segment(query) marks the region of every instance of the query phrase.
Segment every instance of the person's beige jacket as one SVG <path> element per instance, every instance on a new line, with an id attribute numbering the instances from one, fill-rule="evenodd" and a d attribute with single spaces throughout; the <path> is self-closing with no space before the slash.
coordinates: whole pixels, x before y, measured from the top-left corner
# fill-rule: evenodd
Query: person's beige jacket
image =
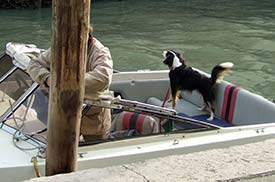
<path id="1" fill-rule="evenodd" d="M 102 44 L 95 38 L 93 38 L 93 43 L 88 46 L 88 53 L 86 66 L 85 81 L 85 99 L 94 99 L 94 97 L 98 96 L 101 92 L 108 91 L 112 79 L 113 69 L 113 63 L 109 49 Z M 109 131 L 111 123 L 111 115 L 109 109 L 92 107 L 82 118 L 81 125 L 81 129 L 80 133 L 84 135 L 101 135 L 104 137 Z M 49 48 L 48 50 L 39 55 L 38 60 L 32 60 L 29 65 L 27 70 L 33 80 L 42 85 L 45 85 L 45 81 L 50 75 L 50 62 L 51 52 Z"/>

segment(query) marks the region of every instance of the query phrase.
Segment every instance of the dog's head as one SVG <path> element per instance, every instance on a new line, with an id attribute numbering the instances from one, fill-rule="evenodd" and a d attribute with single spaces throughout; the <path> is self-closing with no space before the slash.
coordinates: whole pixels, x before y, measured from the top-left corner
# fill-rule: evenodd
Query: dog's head
<path id="1" fill-rule="evenodd" d="M 183 65 L 184 64 L 185 66 L 185 61 L 181 56 L 180 54 L 172 50 L 168 50 L 170 51 L 163 51 L 163 56 L 165 60 L 162 62 L 165 64 L 169 67 L 170 70 L 174 70 L 175 68 Z"/>

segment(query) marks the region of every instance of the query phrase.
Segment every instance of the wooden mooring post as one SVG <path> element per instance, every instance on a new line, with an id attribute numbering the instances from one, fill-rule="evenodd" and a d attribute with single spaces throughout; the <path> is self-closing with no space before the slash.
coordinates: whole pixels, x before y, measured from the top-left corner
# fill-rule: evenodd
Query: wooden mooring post
<path id="1" fill-rule="evenodd" d="M 46 158 L 46 176 L 75 171 L 77 167 L 77 150 L 79 138 L 79 131 L 84 93 L 84 85 L 85 63 L 87 55 L 87 50 L 88 30 L 90 18 L 90 0 L 68 0 L 70 1 L 53 0 L 52 5 L 53 12 L 52 23 L 52 53 L 50 95 L 48 121 L 47 147 Z"/>

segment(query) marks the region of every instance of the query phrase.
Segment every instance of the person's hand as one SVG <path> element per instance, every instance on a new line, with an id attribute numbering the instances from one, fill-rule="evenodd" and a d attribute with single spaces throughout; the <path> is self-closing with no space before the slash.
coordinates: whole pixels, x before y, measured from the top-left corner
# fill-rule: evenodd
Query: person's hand
<path id="1" fill-rule="evenodd" d="M 49 76 L 47 80 L 47 85 L 50 86 L 51 84 L 51 78 Z"/>
<path id="2" fill-rule="evenodd" d="M 45 81 L 45 85 L 46 87 L 50 87 L 51 81 L 50 75 L 48 78 L 47 76 L 47 79 Z"/>

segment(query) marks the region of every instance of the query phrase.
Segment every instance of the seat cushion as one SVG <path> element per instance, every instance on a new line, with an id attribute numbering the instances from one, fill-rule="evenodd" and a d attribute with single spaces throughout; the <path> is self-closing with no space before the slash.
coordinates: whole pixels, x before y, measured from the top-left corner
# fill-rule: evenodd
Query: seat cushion
<path id="1" fill-rule="evenodd" d="M 179 116 L 187 117 L 188 118 L 197 120 L 202 121 L 206 123 L 212 124 L 215 125 L 222 127 L 227 127 L 234 126 L 230 123 L 227 123 L 229 122 L 223 120 L 216 117 L 213 117 L 215 118 L 211 121 L 208 121 L 207 119 L 209 116 L 209 114 L 204 114 L 200 115 L 190 116 L 186 114 L 182 113 L 178 113 Z M 177 121 L 174 121 L 175 125 L 183 128 L 197 128 L 199 127 L 191 124 L 190 124 Z"/>
<path id="2" fill-rule="evenodd" d="M 122 111 L 124 112 L 117 113 L 112 122 L 111 128 L 111 132 L 122 131 L 126 131 L 135 130 L 137 133 L 142 134 L 147 134 L 158 133 L 159 131 L 159 121 L 155 118 L 154 117 L 142 114 L 137 114 L 137 113 Z"/>

